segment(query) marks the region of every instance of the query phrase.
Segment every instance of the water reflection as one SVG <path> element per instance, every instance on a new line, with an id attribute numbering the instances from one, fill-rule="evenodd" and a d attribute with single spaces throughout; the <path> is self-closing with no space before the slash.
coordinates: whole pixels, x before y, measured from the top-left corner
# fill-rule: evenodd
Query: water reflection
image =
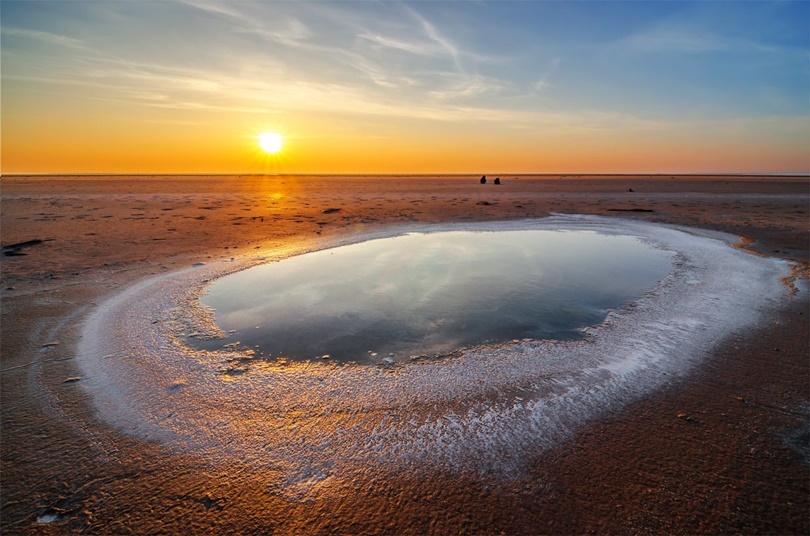
<path id="1" fill-rule="evenodd" d="M 246 270 L 217 280 L 200 301 L 216 310 L 216 322 L 225 332 L 236 331 L 226 339 L 190 342 L 194 347 L 213 349 L 238 341 L 242 347 L 256 347 L 261 354 L 298 359 L 314 359 L 328 355 L 331 360 L 379 363 L 384 357 L 402 361 L 411 355 L 443 353 L 468 345 L 526 338 L 575 338 L 579 328 L 601 322 L 608 309 L 618 307 L 646 292 L 671 269 L 671 253 L 649 247 L 631 236 L 609 236 L 587 231 L 532 230 L 496 232 L 448 232 L 406 235 L 316 252 Z"/>

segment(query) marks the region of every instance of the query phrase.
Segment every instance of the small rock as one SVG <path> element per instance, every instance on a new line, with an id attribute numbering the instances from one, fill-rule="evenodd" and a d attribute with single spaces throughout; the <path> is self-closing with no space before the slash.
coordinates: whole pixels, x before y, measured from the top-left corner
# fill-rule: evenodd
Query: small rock
<path id="1" fill-rule="evenodd" d="M 51 341 L 53 342 L 46 343 L 41 346 L 41 348 L 45 348 L 57 346 L 60 344 L 59 341 Z"/>
<path id="2" fill-rule="evenodd" d="M 628 192 L 634 192 L 634 191 L 631 187 L 630 189 L 629 187 Z"/>
<path id="3" fill-rule="evenodd" d="M 71 383 L 76 382 L 81 380 L 81 377 L 77 376 L 73 377 L 70 377 L 64 380 L 63 383 Z"/>
<path id="4" fill-rule="evenodd" d="M 54 508 L 48 508 L 38 516 L 37 516 L 36 520 L 37 524 L 49 524 L 59 520 L 62 516 L 64 512 Z"/>
<path id="5" fill-rule="evenodd" d="M 395 361 L 392 359 L 388 357 L 386 357 L 382 359 L 382 363 L 387 366 L 390 366 L 395 364 Z"/>

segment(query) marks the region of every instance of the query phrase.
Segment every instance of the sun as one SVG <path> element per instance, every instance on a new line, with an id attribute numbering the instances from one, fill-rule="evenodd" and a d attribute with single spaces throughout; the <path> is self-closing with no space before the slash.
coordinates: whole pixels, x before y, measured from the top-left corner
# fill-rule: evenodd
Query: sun
<path id="1" fill-rule="evenodd" d="M 278 153 L 282 149 L 283 139 L 280 134 L 273 132 L 266 132 L 259 135 L 258 139 L 261 149 L 267 153 L 272 154 Z"/>

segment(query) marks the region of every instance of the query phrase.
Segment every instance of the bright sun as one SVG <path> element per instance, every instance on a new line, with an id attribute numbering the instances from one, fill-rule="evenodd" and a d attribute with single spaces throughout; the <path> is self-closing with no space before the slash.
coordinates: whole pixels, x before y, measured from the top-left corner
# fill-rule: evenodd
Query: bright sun
<path id="1" fill-rule="evenodd" d="M 266 132 L 258 135 L 259 144 L 263 151 L 270 154 L 278 153 L 281 149 L 283 140 L 280 134 L 272 132 Z"/>

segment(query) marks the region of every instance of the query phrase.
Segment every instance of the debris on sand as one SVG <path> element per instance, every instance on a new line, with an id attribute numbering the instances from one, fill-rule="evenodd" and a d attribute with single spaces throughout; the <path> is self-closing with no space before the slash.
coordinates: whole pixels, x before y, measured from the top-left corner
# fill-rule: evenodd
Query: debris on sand
<path id="1" fill-rule="evenodd" d="M 608 212 L 624 212 L 647 213 L 652 213 L 656 211 L 652 209 L 636 208 L 622 209 L 616 208 L 607 209 Z"/>
<path id="2" fill-rule="evenodd" d="M 49 524 L 57 521 L 61 519 L 64 513 L 64 510 L 53 508 L 48 508 L 38 516 L 37 515 L 36 522 L 38 524 Z"/>
<path id="3" fill-rule="evenodd" d="M 49 239 L 34 239 L 26 241 L 12 244 L 2 246 L 2 252 L 4 256 L 23 256 L 28 254 L 21 251 L 21 250 L 35 245 L 39 245 Z"/>

